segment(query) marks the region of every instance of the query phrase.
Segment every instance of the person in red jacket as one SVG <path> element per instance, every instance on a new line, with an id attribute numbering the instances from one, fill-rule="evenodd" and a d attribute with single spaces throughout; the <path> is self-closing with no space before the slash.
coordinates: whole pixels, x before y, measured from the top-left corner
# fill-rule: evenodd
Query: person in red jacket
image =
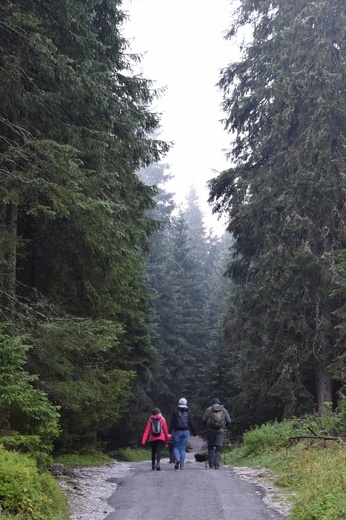
<path id="1" fill-rule="evenodd" d="M 152 470 L 160 470 L 160 462 L 162 450 L 164 446 L 169 444 L 170 438 L 165 418 L 163 417 L 159 408 L 154 408 L 151 416 L 148 420 L 143 434 L 141 444 L 144 446 L 148 438 L 151 446 Z M 156 459 L 156 465 L 154 464 Z"/>

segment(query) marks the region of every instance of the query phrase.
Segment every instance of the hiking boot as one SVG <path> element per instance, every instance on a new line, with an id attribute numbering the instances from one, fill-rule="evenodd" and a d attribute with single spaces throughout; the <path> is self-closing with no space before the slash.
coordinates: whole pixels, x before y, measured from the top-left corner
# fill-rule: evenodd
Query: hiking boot
<path id="1" fill-rule="evenodd" d="M 157 463 L 156 466 L 156 470 L 160 470 L 161 468 L 160 467 L 160 463 Z"/>
<path id="2" fill-rule="evenodd" d="M 185 469 L 184 465 L 181 465 L 180 468 L 180 470 L 185 470 Z"/>
<path id="3" fill-rule="evenodd" d="M 152 470 L 155 470 L 155 464 L 152 464 Z"/>
<path id="4" fill-rule="evenodd" d="M 209 461 L 209 468 L 213 468 L 214 467 L 212 462 Z"/>
<path id="5" fill-rule="evenodd" d="M 181 460 L 176 460 L 175 463 L 174 469 L 175 467 L 175 469 L 179 469 L 180 461 Z"/>
<path id="6" fill-rule="evenodd" d="M 218 463 L 214 463 L 216 464 L 214 466 L 216 470 L 220 468 L 218 467 L 220 467 Z"/>

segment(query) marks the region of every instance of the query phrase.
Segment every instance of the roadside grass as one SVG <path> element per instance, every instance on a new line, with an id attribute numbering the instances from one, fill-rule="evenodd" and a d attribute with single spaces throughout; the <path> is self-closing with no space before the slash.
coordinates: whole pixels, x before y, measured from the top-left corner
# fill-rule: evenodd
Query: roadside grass
<path id="1" fill-rule="evenodd" d="M 112 454 L 116 460 L 126 462 L 134 462 L 151 461 L 151 452 L 150 448 L 136 448 L 138 449 L 130 448 L 124 448 L 116 451 Z M 162 452 L 162 457 L 168 457 L 169 455 L 168 450 L 169 449 L 165 447 Z"/>
<path id="2" fill-rule="evenodd" d="M 99 466 L 113 460 L 109 455 L 102 453 L 92 453 L 88 454 L 63 454 L 54 456 L 54 462 L 64 464 L 70 466 Z"/>
<path id="3" fill-rule="evenodd" d="M 108 462 L 115 460 L 123 462 L 136 462 L 149 461 L 151 458 L 151 452 L 150 447 L 146 448 L 137 448 L 125 447 L 106 454 L 100 453 L 68 454 L 55 455 L 54 462 L 61 463 L 71 466 L 99 466 Z M 162 452 L 162 457 L 169 457 L 168 448 L 165 447 Z"/>
<path id="4" fill-rule="evenodd" d="M 280 423 L 267 424 L 245 433 L 242 446 L 226 453 L 226 462 L 235 466 L 259 466 L 270 469 L 276 476 L 276 485 L 290 496 L 290 501 L 293 506 L 288 518 L 292 520 L 340 520 L 346 518 L 346 445 L 342 442 L 313 439 L 299 440 L 295 445 L 287 439 L 294 434 L 295 423 L 287 421 Z"/>

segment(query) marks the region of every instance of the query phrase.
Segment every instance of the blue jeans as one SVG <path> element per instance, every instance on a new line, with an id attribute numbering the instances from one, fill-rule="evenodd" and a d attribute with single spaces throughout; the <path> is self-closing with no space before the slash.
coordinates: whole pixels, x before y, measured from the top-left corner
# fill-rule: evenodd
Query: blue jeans
<path id="1" fill-rule="evenodd" d="M 183 466 L 185 461 L 186 450 L 186 446 L 188 442 L 188 440 L 190 436 L 190 431 L 188 430 L 175 430 L 174 433 L 174 454 L 175 460 L 180 460 L 180 465 Z"/>

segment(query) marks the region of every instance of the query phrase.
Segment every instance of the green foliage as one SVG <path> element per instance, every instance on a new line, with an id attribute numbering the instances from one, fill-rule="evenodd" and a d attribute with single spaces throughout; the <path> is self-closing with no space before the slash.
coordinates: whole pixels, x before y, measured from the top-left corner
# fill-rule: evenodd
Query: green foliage
<path id="1" fill-rule="evenodd" d="M 149 449 L 137 448 L 139 449 L 126 448 L 120 449 L 115 451 L 113 455 L 116 460 L 127 462 L 136 462 L 147 461 L 151 459 L 151 453 Z M 165 452 L 165 447 L 162 453 L 163 458 L 168 455 Z"/>
<path id="2" fill-rule="evenodd" d="M 191 384 L 195 393 L 197 380 L 200 374 L 200 357 L 205 344 L 206 330 L 203 319 L 205 303 L 203 284 L 206 282 L 202 266 L 198 265 L 196 248 L 191 246 L 193 240 L 198 241 L 200 248 L 206 250 L 206 242 L 200 233 L 202 229 L 202 218 L 200 210 L 196 207 L 194 214 L 198 221 L 198 232 L 190 227 L 185 216 L 181 211 L 178 217 L 173 217 L 174 206 L 171 194 L 165 191 L 165 184 L 170 177 L 165 171 L 167 167 L 158 165 L 142 172 L 142 177 L 151 185 L 154 181 L 158 188 L 158 193 L 156 197 L 157 208 L 149 213 L 163 224 L 151 240 L 151 248 L 146 271 L 151 293 L 153 312 L 151 319 L 153 331 L 153 343 L 160 356 L 159 360 L 141 375 L 141 383 L 146 390 L 147 400 L 143 403 L 146 412 L 150 411 L 154 404 L 160 407 L 164 413 L 169 414 L 175 405 L 178 393 L 190 394 L 189 385 Z M 187 373 L 187 369 L 191 364 L 196 368 L 193 379 Z"/>
<path id="3" fill-rule="evenodd" d="M 57 455 L 53 458 L 55 462 L 62 463 L 71 466 L 98 466 L 115 459 L 116 461 L 131 462 L 137 462 L 150 460 L 151 456 L 150 449 L 139 448 L 135 449 L 128 447 L 118 449 L 107 454 L 101 453 L 94 453 L 95 448 L 91 448 L 91 452 L 83 454 L 75 454 Z M 167 456 L 166 449 L 164 447 L 163 456 Z"/>
<path id="4" fill-rule="evenodd" d="M 294 426 L 297 434 L 306 434 L 334 436 L 346 437 L 346 400 L 344 395 L 340 394 L 340 399 L 337 407 L 333 412 L 332 403 L 325 403 L 325 407 L 326 413 L 320 414 L 307 415 L 300 418 L 296 418 L 294 421 Z"/>
<path id="5" fill-rule="evenodd" d="M 21 435 L 16 432 L 11 432 L 11 435 L 4 435 L 0 437 L 0 444 L 6 449 L 10 451 L 17 451 L 15 452 L 26 454 L 35 460 L 40 469 L 46 469 L 50 468 L 52 461 L 52 453 L 53 446 L 49 446 L 49 452 L 47 446 L 43 446 L 41 437 L 37 435 Z"/>
<path id="6" fill-rule="evenodd" d="M 339 403 L 334 415 L 336 418 L 336 423 L 335 427 L 337 432 L 343 436 L 345 437 L 346 435 L 346 396 L 340 392 L 339 393 Z"/>
<path id="7" fill-rule="evenodd" d="M 90 449 L 89 453 L 84 449 L 85 454 L 72 454 L 72 453 L 61 455 L 54 455 L 54 462 L 63 464 L 71 466 L 99 466 L 103 464 L 112 460 L 109 456 L 101 452 L 97 453 L 96 452 L 94 444 Z"/>
<path id="8" fill-rule="evenodd" d="M 176 216 L 172 214 L 174 207 L 171 200 L 171 194 L 165 192 L 165 165 L 157 165 L 142 172 L 142 177 L 148 183 L 157 185 L 158 193 L 156 197 L 157 207 L 151 214 L 164 225 L 151 238 L 151 247 L 146 270 L 150 286 L 153 310 L 152 320 L 154 336 L 153 343 L 160 355 L 158 362 L 142 373 L 140 382 L 146 393 L 146 399 L 141 398 L 141 393 L 137 397 L 140 403 L 136 415 L 142 419 L 137 424 L 144 424 L 146 417 L 143 412 L 149 413 L 153 405 L 158 405 L 168 417 L 176 405 L 177 399 L 182 394 L 186 395 L 191 402 L 196 418 L 200 416 L 200 410 L 204 409 L 214 391 L 220 392 L 224 387 L 230 389 L 230 384 L 219 375 L 227 373 L 228 361 L 221 350 L 219 340 L 228 310 L 227 308 L 229 281 L 223 279 L 223 275 L 226 270 L 229 242 L 226 238 L 222 241 L 211 234 L 206 235 L 203 219 L 195 189 L 191 188 L 185 209 Z"/>
<path id="9" fill-rule="evenodd" d="M 273 423 L 266 423 L 251 430 L 244 433 L 243 440 L 243 455 L 247 457 L 252 456 L 257 456 L 262 454 L 266 451 L 280 449 L 287 444 L 288 437 L 292 435 L 294 430 L 291 421 L 284 420 L 281 422 L 274 421 Z"/>
<path id="10" fill-rule="evenodd" d="M 236 393 L 237 383 L 237 375 L 233 369 L 235 362 L 227 346 L 227 337 L 223 330 L 233 315 L 233 283 L 225 274 L 227 270 L 232 243 L 231 236 L 225 234 L 218 242 L 212 237 L 208 237 L 208 267 L 206 279 L 207 285 L 207 293 L 205 316 L 208 333 L 206 350 L 203 361 L 203 383 L 199 389 L 200 409 L 204 409 L 210 405 L 211 398 L 216 395 L 220 397 L 234 417 L 234 404 L 230 409 L 231 403 L 230 396 Z M 236 435 L 234 423 L 231 432 Z"/>
<path id="11" fill-rule="evenodd" d="M 264 0 L 260 2 L 241 2 L 235 22 L 229 33 L 231 39 L 237 31 L 252 30 L 239 61 L 231 63 L 221 73 L 219 85 L 222 90 L 226 129 L 235 135 L 229 155 L 232 166 L 210 182 L 211 196 L 215 211 L 224 212 L 229 222 L 228 229 L 234 238 L 234 254 L 230 259 L 229 273 L 236 287 L 234 317 L 226 327 L 228 354 L 234 361 L 233 370 L 238 381 L 237 393 L 232 402 L 238 402 L 237 419 L 243 428 L 275 418 L 290 417 L 308 412 L 316 404 L 321 412 L 325 403 L 334 400 L 333 392 L 344 379 L 343 367 L 345 344 L 343 340 L 345 271 L 344 266 L 345 235 L 345 144 L 344 131 L 346 120 L 345 62 L 343 58 L 345 11 L 339 0 L 315 2 L 275 2 Z M 338 381 L 332 386 L 332 376 Z"/>
<path id="12" fill-rule="evenodd" d="M 57 443 L 60 449 L 75 451 L 83 446 L 98 442 L 98 435 L 106 431 L 117 422 L 128 405 L 132 392 L 132 382 L 136 373 L 131 369 L 134 363 L 131 357 L 131 348 L 126 349 L 122 343 L 122 327 L 112 322 L 104 320 L 95 321 L 85 320 L 67 320 L 56 323 L 45 324 L 35 330 L 33 341 L 35 346 L 30 356 L 30 364 L 33 369 L 41 374 L 40 386 L 47 394 L 52 402 L 59 404 L 61 417 L 62 433 Z"/>
<path id="13" fill-rule="evenodd" d="M 318 496 L 313 496 L 309 495 L 308 502 L 305 501 L 306 497 L 295 505 L 294 511 L 290 517 L 293 520 L 341 520 L 345 518 L 346 512 L 346 498 L 344 492 L 338 493 L 326 493 L 321 497 L 319 489 L 318 491 Z"/>
<path id="14" fill-rule="evenodd" d="M 275 421 L 267 423 L 257 426 L 243 434 L 243 443 L 241 453 L 241 457 L 257 457 L 266 452 L 278 450 L 286 447 L 290 444 L 289 437 L 302 435 L 319 436 L 343 436 L 344 431 L 343 428 L 344 406 L 340 405 L 339 410 L 321 415 L 317 414 L 304 416 L 300 418 L 294 418 L 289 420 Z"/>
<path id="15" fill-rule="evenodd" d="M 115 425 L 133 393 L 133 377 L 155 360 L 149 323 L 149 297 L 143 273 L 148 242 L 157 225 L 146 213 L 154 207 L 155 189 L 144 185 L 136 173 L 140 168 L 158 160 L 168 149 L 166 143 L 149 137 L 159 124 L 159 117 L 150 111 L 149 106 L 158 94 L 149 80 L 132 74 L 131 67 L 139 58 L 127 53 L 127 43 L 120 33 L 125 14 L 117 2 L 75 0 L 49 3 L 43 7 L 32 0 L 22 3 L 10 0 L 0 6 L 0 91 L 0 169 L 0 290 L 1 314 L 12 319 L 18 331 L 27 332 L 34 347 L 27 353 L 29 372 L 40 377 L 35 381 L 36 401 L 34 406 L 26 404 L 26 410 L 43 417 L 45 405 L 40 398 L 44 389 L 53 404 L 61 407 L 62 443 L 97 442 L 97 434 Z M 14 400 L 9 383 L 6 390 L 8 399 Z M 24 404 L 25 399 L 22 391 L 18 399 Z"/>
<path id="16" fill-rule="evenodd" d="M 19 449 L 35 457 L 41 467 L 48 466 L 51 461 L 50 457 L 54 440 L 60 432 L 58 422 L 59 415 L 56 407 L 49 402 L 46 393 L 33 386 L 38 377 L 30 375 L 24 368 L 26 360 L 26 354 L 30 347 L 24 343 L 24 337 L 11 337 L 5 331 L 5 327 L 3 323 L 0 328 L 0 416 L 3 429 L 11 432 L 11 436 L 5 435 L 0 441 L 13 449 Z"/>
<path id="17" fill-rule="evenodd" d="M 292 515 L 292 519 L 315 520 L 329 519 L 334 520 L 344 518 L 346 511 L 346 501 L 345 497 L 346 481 L 346 456 L 345 447 L 332 446 L 328 447 L 312 448 L 298 451 L 295 462 L 292 460 L 287 469 L 287 479 L 290 479 L 291 485 L 295 488 L 299 488 Z"/>
<path id="18" fill-rule="evenodd" d="M 276 476 L 276 484 L 280 490 L 284 490 L 292 506 L 288 517 L 293 520 L 340 520 L 345 517 L 346 507 L 345 495 L 346 485 L 346 452 L 344 444 L 331 441 L 327 444 L 322 441 L 301 440 L 297 443 L 289 442 L 287 437 L 293 434 L 302 433 L 301 426 L 295 420 L 278 423 L 266 424 L 244 435 L 244 445 L 240 448 L 236 448 L 227 454 L 227 462 L 242 466 L 260 466 L 272 470 Z M 308 428 L 311 423 L 308 417 L 304 426 Z"/>
<path id="19" fill-rule="evenodd" d="M 7 452 L 4 448 L 0 446 L 0 517 L 4 518 L 42 520 L 52 519 L 57 520 L 67 520 L 68 516 L 68 508 L 66 499 L 57 482 L 47 473 L 39 474 L 33 460 L 23 455 L 16 453 Z"/>

